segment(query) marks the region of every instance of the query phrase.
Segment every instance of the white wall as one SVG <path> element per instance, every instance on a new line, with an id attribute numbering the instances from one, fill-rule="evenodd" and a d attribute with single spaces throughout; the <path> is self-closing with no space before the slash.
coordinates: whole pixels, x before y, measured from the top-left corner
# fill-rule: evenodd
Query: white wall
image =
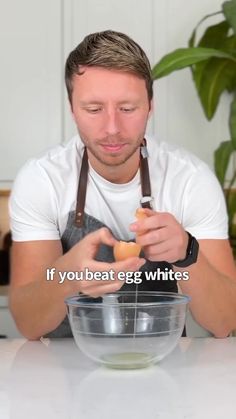
<path id="1" fill-rule="evenodd" d="M 0 80 L 0 180 L 12 180 L 19 169 L 26 159 L 60 141 L 61 135 L 61 97 L 62 91 L 61 82 L 62 78 L 61 63 L 61 6 L 59 0 L 42 0 L 38 1 L 34 0 L 0 0 L 0 49 L 1 53 Z"/>
<path id="2" fill-rule="evenodd" d="M 75 131 L 69 111 L 63 81 L 64 62 L 70 50 L 78 44 L 87 33 L 109 28 L 124 31 L 135 39 L 145 50 L 153 66 L 166 52 L 186 45 L 194 25 L 206 14 L 219 10 L 222 0 L 147 0 L 143 1 L 133 0 L 49 0 L 29 0 L 13 1 L 0 0 L 0 47 L 1 51 L 0 84 L 1 97 L 0 104 L 1 123 L 0 128 L 0 181 L 14 179 L 17 171 L 26 159 L 55 144 L 67 140 Z M 195 153 L 212 166 L 213 151 L 221 140 L 228 140 L 228 129 L 227 124 L 228 110 L 227 106 L 228 98 L 224 99 L 213 122 L 207 122 L 205 118 L 192 83 L 190 71 L 186 69 L 155 82 L 155 111 L 153 119 L 149 126 L 149 131 L 154 132 L 158 140 L 164 140 L 184 146 Z"/>

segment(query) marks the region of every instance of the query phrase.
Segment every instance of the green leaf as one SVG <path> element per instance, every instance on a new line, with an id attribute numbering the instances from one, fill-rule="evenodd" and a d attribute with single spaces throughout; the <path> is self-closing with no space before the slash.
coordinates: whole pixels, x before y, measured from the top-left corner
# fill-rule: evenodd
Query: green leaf
<path id="1" fill-rule="evenodd" d="M 236 69 L 236 63 L 227 59 L 220 59 L 212 58 L 207 64 L 204 69 L 201 79 L 200 86 L 197 86 L 198 91 L 201 102 L 206 116 L 209 120 L 213 117 L 219 102 L 220 96 L 224 90 L 226 90 L 232 83 L 235 79 Z"/>
<path id="2" fill-rule="evenodd" d="M 236 212 L 236 193 L 235 189 L 231 189 L 227 195 L 226 202 L 228 211 L 229 219 L 229 233 L 232 234 L 232 224 L 234 216 L 234 215 Z"/>
<path id="3" fill-rule="evenodd" d="M 214 166 L 216 174 L 221 185 L 224 187 L 226 173 L 227 169 L 230 159 L 231 155 L 234 151 L 234 149 L 231 141 L 226 141 L 221 143 L 219 147 L 215 150 L 214 155 Z"/>
<path id="4" fill-rule="evenodd" d="M 222 44 L 221 47 L 223 51 L 231 54 L 235 56 L 236 54 L 236 36 L 234 35 L 225 39 Z M 236 88 L 236 71 L 235 73 L 235 77 L 230 77 L 228 86 L 227 87 L 228 92 L 231 92 L 235 90 Z"/>
<path id="5" fill-rule="evenodd" d="M 213 25 L 207 28 L 203 35 L 198 44 L 198 47 L 217 48 L 219 49 L 222 43 L 222 42 L 227 36 L 229 30 L 229 26 L 228 22 L 224 20 L 219 23 L 215 25 Z"/>
<path id="6" fill-rule="evenodd" d="M 235 34 L 224 39 L 220 47 L 222 51 L 226 52 L 235 56 L 236 54 L 236 38 Z M 232 74 L 230 78 L 229 77 L 229 82 L 227 88 L 228 92 L 231 92 L 235 90 L 236 86 L 236 73 L 235 71 L 235 76 L 234 78 Z"/>
<path id="7" fill-rule="evenodd" d="M 236 37 L 235 35 L 231 35 L 231 36 L 226 37 L 221 41 L 219 49 L 234 56 L 235 58 L 236 54 Z"/>
<path id="8" fill-rule="evenodd" d="M 216 13 L 209 14 L 203 17 L 199 22 L 193 31 L 193 32 L 188 43 L 189 47 L 194 47 L 195 45 L 195 40 L 197 31 L 200 25 L 206 20 L 216 15 L 221 14 L 222 14 L 222 11 L 218 11 L 220 12 L 214 12 Z"/>
<path id="9" fill-rule="evenodd" d="M 223 41 L 226 37 L 229 29 L 229 25 L 227 21 L 223 21 L 207 28 L 199 42 L 198 47 L 217 48 L 219 48 L 224 51 L 221 47 Z M 199 63 L 194 66 L 193 71 L 193 76 L 197 90 L 199 89 L 201 82 L 201 80 L 204 74 L 204 70 L 208 62 L 208 60 Z"/>
<path id="10" fill-rule="evenodd" d="M 222 58 L 226 58 L 235 62 L 236 62 L 236 58 L 231 55 L 219 50 L 208 48 L 200 48 L 188 48 L 178 49 L 164 56 L 154 67 L 152 71 L 153 77 L 154 80 L 165 76 L 175 71 L 195 64 L 213 57 Z"/>
<path id="11" fill-rule="evenodd" d="M 235 95 L 233 100 L 231 104 L 230 111 L 230 116 L 229 123 L 231 138 L 232 144 L 234 149 L 236 150 L 236 95 Z"/>
<path id="12" fill-rule="evenodd" d="M 228 53 L 234 56 L 236 48 L 236 38 L 235 36 L 225 37 L 220 39 L 220 35 L 218 38 L 217 37 L 220 50 L 224 52 Z M 204 61 L 203 61 L 195 65 L 193 71 L 193 75 L 195 83 L 197 89 L 198 91 L 202 80 L 202 76 L 203 78 L 206 70 L 207 72 L 206 68 L 210 60 L 211 59 Z M 233 76 L 230 78 L 230 82 L 226 88 L 230 91 L 234 90 L 236 78 L 236 72 L 235 74 L 235 79 Z M 206 37 L 204 42 L 208 42 L 207 41 Z M 222 31 L 222 36 L 224 36 Z"/>
<path id="13" fill-rule="evenodd" d="M 223 3 L 222 8 L 224 14 L 226 19 L 227 20 L 234 31 L 235 35 L 236 33 L 236 1 L 234 0 L 230 0 L 232 1 L 227 1 Z"/>

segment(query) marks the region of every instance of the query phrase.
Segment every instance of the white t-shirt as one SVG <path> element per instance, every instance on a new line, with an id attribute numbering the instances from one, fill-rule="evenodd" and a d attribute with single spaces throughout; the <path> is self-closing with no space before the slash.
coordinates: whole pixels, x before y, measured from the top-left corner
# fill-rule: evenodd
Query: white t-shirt
<path id="1" fill-rule="evenodd" d="M 61 145 L 50 150 L 41 157 L 28 161 L 20 171 L 14 183 L 10 201 L 10 216 L 13 241 L 45 240 L 60 239 L 66 227 L 69 212 L 75 210 L 79 176 L 83 151 L 83 145 L 78 135 L 70 140 L 65 146 Z M 190 153 L 182 149 L 163 142 L 158 144 L 156 139 L 146 136 L 149 156 L 149 165 L 152 194 L 154 201 L 154 210 L 162 212 L 169 212 L 181 223 L 186 230 L 199 239 L 224 239 L 228 237 L 228 221 L 224 198 L 221 188 L 215 176 L 206 164 Z M 101 221 L 111 229 L 116 238 L 126 240 L 134 239 L 134 233 L 129 232 L 129 224 L 135 220 L 134 216 L 136 209 L 140 206 L 141 190 L 139 170 L 131 181 L 125 184 L 114 184 L 106 180 L 96 173 L 89 164 L 89 172 L 85 208 L 85 212 Z"/>

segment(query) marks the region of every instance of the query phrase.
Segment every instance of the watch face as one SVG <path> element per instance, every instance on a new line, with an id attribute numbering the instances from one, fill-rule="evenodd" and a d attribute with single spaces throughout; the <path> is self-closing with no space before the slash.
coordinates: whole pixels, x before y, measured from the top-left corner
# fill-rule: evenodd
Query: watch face
<path id="1" fill-rule="evenodd" d="M 188 246 L 187 247 L 186 258 L 183 260 L 178 261 L 172 264 L 175 266 L 180 267 L 186 267 L 196 263 L 198 255 L 199 247 L 198 241 L 191 234 L 187 232 L 189 236 Z"/>

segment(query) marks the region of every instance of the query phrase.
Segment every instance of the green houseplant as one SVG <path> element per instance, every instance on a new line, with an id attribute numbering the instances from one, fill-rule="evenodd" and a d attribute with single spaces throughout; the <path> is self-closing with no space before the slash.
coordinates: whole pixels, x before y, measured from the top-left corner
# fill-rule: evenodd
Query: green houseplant
<path id="1" fill-rule="evenodd" d="M 220 144 L 214 153 L 214 165 L 216 174 L 225 192 L 226 203 L 229 217 L 229 234 L 235 257 L 236 255 L 236 225 L 234 220 L 236 212 L 236 191 L 235 187 L 236 175 L 236 166 L 235 162 L 236 152 L 236 0 L 223 2 L 221 11 L 203 17 L 194 30 L 189 40 L 187 48 L 177 49 L 166 55 L 153 67 L 153 76 L 154 80 L 166 76 L 174 71 L 189 67 L 192 73 L 193 81 L 205 115 L 208 120 L 212 119 L 215 113 L 222 93 L 225 92 L 232 96 L 229 112 L 229 124 L 230 138 Z M 223 19 L 219 23 L 208 26 L 198 42 L 196 40 L 198 31 L 203 21 L 207 21 L 219 14 Z"/>

